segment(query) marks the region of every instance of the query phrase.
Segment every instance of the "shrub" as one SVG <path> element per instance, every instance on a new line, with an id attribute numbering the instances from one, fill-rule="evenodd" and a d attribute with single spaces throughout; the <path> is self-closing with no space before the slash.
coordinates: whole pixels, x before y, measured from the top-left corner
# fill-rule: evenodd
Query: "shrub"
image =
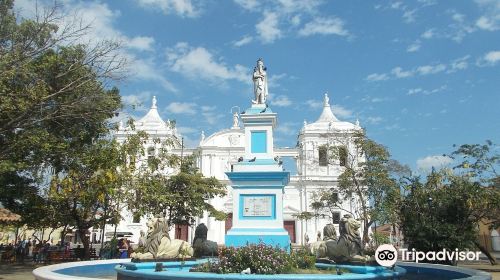
<path id="1" fill-rule="evenodd" d="M 282 249 L 261 243 L 259 244 L 250 244 L 246 246 L 237 248 L 231 247 L 219 249 L 219 254 L 218 261 L 214 262 L 209 262 L 198 267 L 192 270 L 199 272 L 213 272 L 221 274 L 230 273 L 238 273 L 249 268 L 252 274 L 280 274 L 293 273 L 300 269 L 314 269 L 316 258 L 303 249 L 290 254 Z"/>
<path id="2" fill-rule="evenodd" d="M 300 249 L 292 252 L 291 256 L 293 264 L 294 262 L 294 267 L 301 269 L 314 269 L 315 267 L 316 260 L 316 256 L 312 255 L 309 251 L 304 248 Z"/>

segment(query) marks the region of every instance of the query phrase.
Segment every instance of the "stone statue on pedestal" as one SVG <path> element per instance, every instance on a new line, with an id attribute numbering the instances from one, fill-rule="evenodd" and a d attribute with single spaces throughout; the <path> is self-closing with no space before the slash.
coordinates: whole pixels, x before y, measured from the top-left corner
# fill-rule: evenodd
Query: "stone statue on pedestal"
<path id="1" fill-rule="evenodd" d="M 185 240 L 170 239 L 168 233 L 169 229 L 167 221 L 163 218 L 153 218 L 147 222 L 148 229 L 146 239 L 144 242 L 144 253 L 134 253 L 130 256 L 134 259 L 146 260 L 149 259 L 158 259 L 181 258 L 189 257 L 193 256 L 193 249 Z"/>
<path id="2" fill-rule="evenodd" d="M 193 241 L 192 246 L 194 250 L 194 257 L 211 256 L 216 256 L 218 253 L 218 248 L 217 243 L 209 240 L 207 240 L 207 236 L 208 230 L 207 226 L 203 222 L 196 227 L 195 232 L 195 236 Z"/>
<path id="3" fill-rule="evenodd" d="M 239 117 L 238 112 L 234 112 L 233 115 L 233 124 L 232 128 L 239 128 Z"/>
<path id="4" fill-rule="evenodd" d="M 364 249 L 359 232 L 360 222 L 353 218 L 352 215 L 347 214 L 340 220 L 339 229 L 340 234 L 337 239 L 335 227 L 331 224 L 326 225 L 324 229 L 324 241 L 316 242 L 311 246 L 311 251 L 319 258 L 327 258 L 337 263 L 341 263 L 358 262 L 365 263 L 370 260 L 370 257 L 364 255 Z"/>
<path id="5" fill-rule="evenodd" d="M 257 65 L 254 69 L 253 76 L 254 90 L 255 100 L 252 101 L 253 104 L 266 104 L 268 93 L 267 77 L 266 68 L 264 65 L 263 60 L 259 58 L 258 62 L 257 60 Z"/>

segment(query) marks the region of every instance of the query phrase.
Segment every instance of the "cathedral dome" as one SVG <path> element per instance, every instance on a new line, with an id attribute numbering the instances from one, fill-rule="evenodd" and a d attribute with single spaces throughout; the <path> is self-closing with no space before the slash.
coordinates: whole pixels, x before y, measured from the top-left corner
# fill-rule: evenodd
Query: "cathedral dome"
<path id="1" fill-rule="evenodd" d="M 150 109 L 147 114 L 138 120 L 134 122 L 134 129 L 130 126 L 123 126 L 123 122 L 120 122 L 120 126 L 118 131 L 116 132 L 116 136 L 120 139 L 125 138 L 127 134 L 131 133 L 135 133 L 135 131 L 143 131 L 147 133 L 152 139 L 157 137 L 162 138 L 170 138 L 174 140 L 174 147 L 180 146 L 181 135 L 178 133 L 174 122 L 168 120 L 164 121 L 159 114 L 157 108 L 157 101 L 155 96 L 153 96 L 152 105 Z"/>
<path id="2" fill-rule="evenodd" d="M 324 94 L 323 110 L 319 118 L 315 122 L 308 124 L 304 121 L 304 126 L 302 132 L 327 132 L 333 130 L 349 131 L 353 130 L 357 130 L 361 129 L 358 123 L 354 124 L 349 122 L 339 121 L 332 111 L 329 102 L 328 94 Z"/>

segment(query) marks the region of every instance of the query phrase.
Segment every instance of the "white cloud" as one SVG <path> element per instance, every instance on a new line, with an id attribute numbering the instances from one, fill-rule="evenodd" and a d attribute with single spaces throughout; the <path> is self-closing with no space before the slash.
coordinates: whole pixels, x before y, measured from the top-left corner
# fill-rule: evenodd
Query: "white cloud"
<path id="1" fill-rule="evenodd" d="M 170 14 L 174 13 L 182 17 L 195 17 L 199 15 L 201 11 L 201 8 L 199 4 L 194 5 L 192 0 L 135 0 L 139 5 L 146 8 L 154 10 L 161 10 L 165 14 Z"/>
<path id="2" fill-rule="evenodd" d="M 264 18 L 255 26 L 257 33 L 263 43 L 273 43 L 277 39 L 278 39 L 282 36 L 282 32 L 279 28 L 278 14 L 274 12 L 266 11 L 263 14 Z"/>
<path id="3" fill-rule="evenodd" d="M 476 20 L 475 25 L 479 28 L 483 30 L 489 31 L 493 31 L 500 30 L 500 1 L 496 0 L 478 0 L 474 1 L 479 5 L 479 8 L 485 13 Z"/>
<path id="4" fill-rule="evenodd" d="M 158 82 L 165 90 L 173 92 L 178 92 L 177 88 L 169 81 L 163 76 L 161 72 L 152 60 L 139 59 L 134 56 L 129 56 L 130 66 L 129 64 L 128 69 L 132 74 L 132 79 L 140 79 Z"/>
<path id="5" fill-rule="evenodd" d="M 201 107 L 202 115 L 203 117 L 206 122 L 211 125 L 214 125 L 218 123 L 220 119 L 224 117 L 224 115 L 218 112 L 216 106 L 203 106 Z"/>
<path id="6" fill-rule="evenodd" d="M 432 168 L 439 169 L 447 166 L 453 162 L 453 161 L 454 160 L 449 157 L 442 155 L 433 155 L 418 159 L 416 162 L 417 167 L 419 170 L 428 171 L 432 170 Z"/>
<path id="7" fill-rule="evenodd" d="M 402 7 L 403 3 L 398 1 L 399 2 L 395 2 L 390 5 L 390 8 L 393 9 L 400 9 Z"/>
<path id="8" fill-rule="evenodd" d="M 182 134 L 192 134 L 199 133 L 199 130 L 192 127 L 176 126 L 178 132 Z"/>
<path id="9" fill-rule="evenodd" d="M 417 40 L 417 41 L 413 43 L 407 47 L 407 52 L 416 52 L 420 49 L 421 45 L 420 41 Z"/>
<path id="10" fill-rule="evenodd" d="M 307 105 L 312 109 L 318 109 L 323 107 L 323 103 L 322 101 L 314 100 L 311 99 L 306 101 L 306 105 Z"/>
<path id="11" fill-rule="evenodd" d="M 419 93 L 423 91 L 422 88 L 411 88 L 413 89 L 409 89 L 407 93 L 407 95 L 414 95 Z"/>
<path id="12" fill-rule="evenodd" d="M 413 72 L 411 71 L 405 71 L 400 67 L 396 67 L 391 70 L 391 74 L 392 74 L 397 78 L 405 78 L 413 76 Z"/>
<path id="13" fill-rule="evenodd" d="M 368 117 L 366 120 L 367 123 L 377 125 L 375 124 L 380 124 L 378 123 L 382 122 L 383 118 L 379 117 Z"/>
<path id="14" fill-rule="evenodd" d="M 292 135 L 296 135 L 298 132 L 298 127 L 297 129 L 298 124 L 293 122 L 283 122 L 285 123 L 281 123 L 277 126 L 276 130 L 281 133 L 288 136 Z"/>
<path id="15" fill-rule="evenodd" d="M 290 21 L 293 26 L 297 26 L 301 23 L 301 19 L 300 15 L 297 15 L 293 16 L 290 20 Z"/>
<path id="16" fill-rule="evenodd" d="M 270 88 L 278 87 L 280 86 L 279 81 L 284 78 L 288 76 L 287 75 L 286 73 L 279 73 L 281 74 L 276 74 L 270 75 L 268 80 L 268 84 Z M 291 76 L 290 78 L 292 78 Z"/>
<path id="17" fill-rule="evenodd" d="M 368 95 L 365 96 L 360 100 L 364 102 L 368 102 L 375 103 L 382 102 L 390 100 L 389 98 L 372 97 Z"/>
<path id="18" fill-rule="evenodd" d="M 313 21 L 309 22 L 298 32 L 299 36 L 309 36 L 318 34 L 321 35 L 333 35 L 346 36 L 349 34 L 347 30 L 344 29 L 344 22 L 340 19 L 336 17 L 332 17 L 326 18 L 316 17 Z"/>
<path id="19" fill-rule="evenodd" d="M 239 40 L 234 42 L 233 41 L 233 46 L 238 47 L 240 47 L 247 44 L 251 43 L 253 41 L 253 37 L 251 36 L 245 35 L 247 36 L 245 36 Z"/>
<path id="20" fill-rule="evenodd" d="M 174 85 L 163 76 L 160 70 L 160 66 L 156 64 L 155 59 L 144 56 L 139 58 L 130 50 L 148 51 L 152 51 L 154 47 L 154 39 L 146 36 L 139 36 L 132 38 L 128 37 L 115 27 L 116 21 L 120 18 L 121 14 L 120 10 L 113 10 L 105 3 L 86 1 L 65 0 L 61 2 L 61 19 L 57 22 L 59 26 L 77 24 L 83 26 L 90 26 L 87 33 L 77 38 L 73 43 L 80 43 L 94 46 L 96 43 L 108 40 L 122 42 L 126 48 L 121 49 L 112 55 L 117 55 L 122 58 L 125 58 L 128 63 L 124 70 L 129 71 L 132 79 L 139 79 L 157 82 L 167 91 L 176 92 L 177 90 Z M 28 0 L 15 1 L 17 8 L 24 9 L 31 8 L 31 16 L 35 14 L 34 6 L 40 9 L 47 8 L 42 1 Z"/>
<path id="21" fill-rule="evenodd" d="M 414 95 L 418 94 L 427 95 L 434 94 L 445 90 L 448 88 L 447 85 L 443 85 L 441 86 L 430 90 L 426 89 L 418 88 L 413 88 L 408 90 L 407 95 Z"/>
<path id="22" fill-rule="evenodd" d="M 331 107 L 333 114 L 339 116 L 343 118 L 348 118 L 352 117 L 352 111 L 349 110 L 339 105 L 332 105 Z"/>
<path id="23" fill-rule="evenodd" d="M 408 10 L 404 11 L 403 16 L 402 16 L 405 22 L 407 23 L 411 23 L 415 21 L 416 15 L 416 9 L 412 9 L 414 10 Z"/>
<path id="24" fill-rule="evenodd" d="M 179 114 L 194 115 L 196 114 L 196 110 L 197 104 L 188 102 L 171 102 L 166 108 L 167 112 L 174 114 Z"/>
<path id="25" fill-rule="evenodd" d="M 483 16 L 476 21 L 476 26 L 483 30 L 494 31 L 498 29 L 499 28 L 497 24 L 493 19 Z"/>
<path id="26" fill-rule="evenodd" d="M 426 75 L 438 73 L 443 71 L 446 70 L 446 65 L 442 64 L 438 64 L 436 65 L 426 65 L 418 67 L 416 70 L 420 75 Z"/>
<path id="27" fill-rule="evenodd" d="M 151 102 L 151 97 L 153 94 L 149 91 L 143 91 L 136 94 L 131 94 L 123 96 L 121 96 L 121 100 L 125 106 L 130 106 L 134 109 L 139 111 L 143 111 L 149 108 L 150 100 Z"/>
<path id="28" fill-rule="evenodd" d="M 460 22 L 464 22 L 465 18 L 465 15 L 457 12 L 454 12 L 452 15 L 452 19 L 455 21 Z"/>
<path id="29" fill-rule="evenodd" d="M 234 2 L 242 7 L 247 10 L 256 10 L 259 6 L 260 4 L 258 0 L 234 0 Z"/>
<path id="30" fill-rule="evenodd" d="M 493 65 L 499 61 L 500 61 L 500 51 L 491 51 L 484 55 L 484 60 L 489 63 Z"/>
<path id="31" fill-rule="evenodd" d="M 464 70 L 468 68 L 468 59 L 471 57 L 468 55 L 465 56 L 454 60 L 450 63 L 450 68 L 448 71 L 448 73 L 455 72 L 460 70 Z"/>
<path id="32" fill-rule="evenodd" d="M 370 74 L 365 78 L 365 80 L 370 81 L 380 81 L 389 79 L 388 75 L 387 74 L 383 74 L 374 73 Z"/>
<path id="33" fill-rule="evenodd" d="M 210 51 L 202 47 L 192 47 L 185 43 L 178 43 L 175 47 L 167 49 L 167 61 L 172 71 L 180 73 L 190 78 L 197 79 L 201 78 L 214 83 L 229 80 L 235 80 L 243 82 L 249 82 L 248 69 L 238 64 L 232 67 L 227 66 L 221 59 L 216 59 Z"/>
<path id="34" fill-rule="evenodd" d="M 466 55 L 466 56 L 455 59 L 446 64 L 444 63 L 435 64 L 418 66 L 412 69 L 406 70 L 399 66 L 395 67 L 388 73 L 374 73 L 367 76 L 364 80 L 371 81 L 376 81 L 387 80 L 391 78 L 406 78 L 418 75 L 422 76 L 440 73 L 443 72 L 447 73 L 451 73 L 467 69 L 468 67 L 468 60 L 470 57 L 470 55 Z M 485 58 L 480 58 L 477 63 L 480 66 L 484 65 L 486 60 Z"/>
<path id="35" fill-rule="evenodd" d="M 152 51 L 153 49 L 153 45 L 155 41 L 154 38 L 150 37 L 142 36 L 138 36 L 133 38 L 132 38 L 127 41 L 127 47 L 138 50 L 143 51 Z"/>
<path id="36" fill-rule="evenodd" d="M 342 21 L 336 17 L 326 18 L 321 18 L 319 8 L 326 1 L 320 0 L 310 0 L 306 1 L 300 0 L 270 0 L 266 1 L 250 0 L 234 0 L 234 2 L 245 10 L 255 13 L 260 13 L 261 15 L 255 26 L 257 35 L 253 37 L 259 38 L 262 43 L 267 44 L 272 43 L 293 33 L 300 31 L 299 36 L 309 36 L 315 34 L 339 34 L 346 35 L 342 25 Z M 299 28 L 304 18 L 312 18 L 316 19 Z"/>
<path id="37" fill-rule="evenodd" d="M 287 107 L 291 105 L 292 105 L 292 101 L 287 97 L 289 96 L 283 95 L 279 95 L 274 98 L 273 97 L 272 102 L 271 100 L 272 105 L 280 107 Z"/>
<path id="38" fill-rule="evenodd" d="M 427 30 L 423 33 L 422 33 L 421 37 L 425 39 L 429 39 L 433 38 L 436 34 L 435 35 L 435 30 L 433 29 L 429 29 Z"/>

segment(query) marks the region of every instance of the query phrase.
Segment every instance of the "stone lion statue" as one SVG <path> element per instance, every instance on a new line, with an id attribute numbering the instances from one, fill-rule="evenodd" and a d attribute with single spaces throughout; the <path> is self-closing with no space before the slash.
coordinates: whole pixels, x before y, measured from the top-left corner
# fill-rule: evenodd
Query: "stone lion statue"
<path id="1" fill-rule="evenodd" d="M 218 248 L 217 243 L 209 240 L 207 240 L 207 236 L 208 230 L 207 226 L 203 222 L 196 227 L 195 232 L 195 236 L 193 241 L 192 246 L 194 250 L 194 257 L 210 256 L 214 256 L 218 254 Z"/>
<path id="2" fill-rule="evenodd" d="M 323 241 L 336 240 L 337 238 L 337 233 L 334 225 L 332 224 L 327 224 L 323 229 Z"/>
<path id="3" fill-rule="evenodd" d="M 324 244 L 326 251 L 326 256 L 330 259 L 336 262 L 366 262 L 369 258 L 363 254 L 364 247 L 359 233 L 359 229 L 361 225 L 360 222 L 353 218 L 351 214 L 347 214 L 340 220 L 339 229 L 339 239 L 326 241 Z"/>
<path id="4" fill-rule="evenodd" d="M 313 254 L 317 256 L 319 258 L 325 258 L 326 256 L 326 246 L 324 245 L 326 241 L 332 240 L 336 240 L 337 238 L 337 233 L 334 225 L 332 224 L 327 224 L 323 229 L 323 240 L 312 243 L 309 247 L 309 251 Z"/>
<path id="5" fill-rule="evenodd" d="M 169 229 L 167 221 L 163 218 L 154 218 L 149 220 L 147 224 L 148 228 L 147 235 L 144 246 L 144 253 L 133 253 L 130 257 L 140 259 L 156 259 L 186 257 L 191 257 L 193 254 L 193 249 L 189 244 L 189 243 L 183 240 L 174 239 L 170 239 L 168 233 Z"/>

